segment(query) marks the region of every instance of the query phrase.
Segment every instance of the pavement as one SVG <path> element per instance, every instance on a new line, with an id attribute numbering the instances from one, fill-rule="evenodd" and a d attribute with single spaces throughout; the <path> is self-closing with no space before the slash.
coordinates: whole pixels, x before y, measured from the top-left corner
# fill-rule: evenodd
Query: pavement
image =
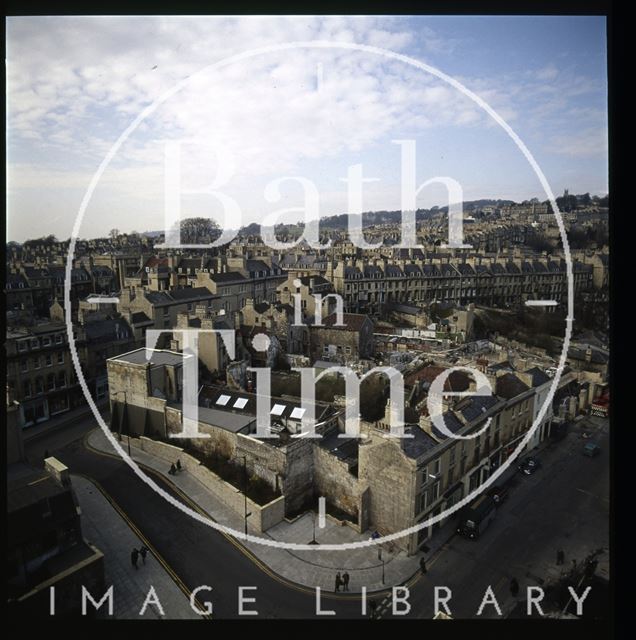
<path id="1" fill-rule="evenodd" d="M 47 437 L 56 432 L 67 432 L 72 425 L 79 425 L 87 420 L 87 418 L 93 416 L 92 409 L 86 404 L 55 416 L 41 423 L 28 427 L 23 430 L 23 438 L 25 443 L 32 443 Z M 105 420 L 109 423 L 109 414 L 110 410 L 107 400 L 101 400 L 97 404 L 100 413 Z"/>
<path id="2" fill-rule="evenodd" d="M 133 530 L 134 525 L 126 520 L 124 515 L 119 513 L 93 482 L 79 475 L 72 475 L 72 485 L 77 496 L 81 511 L 81 524 L 84 538 L 98 548 L 104 555 L 105 587 L 113 586 L 113 617 L 119 619 L 174 619 L 202 619 L 190 607 L 189 599 L 160 561 L 150 551 L 144 564 L 139 560 L 137 570 L 132 566 L 130 554 L 133 548 L 138 549 L 148 542 Z M 163 611 L 163 617 L 156 605 L 149 604 L 141 617 L 140 612 L 152 586 L 155 590 Z M 97 613 L 97 618 L 108 618 L 105 604 Z M 103 594 L 91 594 L 98 602 Z"/>
<path id="3" fill-rule="evenodd" d="M 424 576 L 418 571 L 406 581 L 411 609 L 405 617 L 431 619 L 434 614 L 434 586 L 443 585 L 452 590 L 451 613 L 453 618 L 475 619 L 486 588 L 491 585 L 505 616 L 514 616 L 515 609 L 525 615 L 525 588 L 534 585 L 545 585 L 562 570 L 556 564 L 556 549 L 564 549 L 567 565 L 573 558 L 579 561 L 599 547 L 609 547 L 609 420 L 587 418 L 572 427 L 566 439 L 533 452 L 544 464 L 533 476 L 514 475 L 509 481 L 509 498 L 498 510 L 497 516 L 480 540 L 472 541 L 456 536 L 436 536 L 433 553 L 427 555 L 428 572 Z M 92 478 L 129 522 L 138 539 L 148 539 L 154 557 L 188 594 L 200 585 L 210 585 L 214 590 L 200 599 L 214 604 L 213 618 L 236 618 L 240 615 L 238 596 L 241 586 L 253 588 L 260 618 L 317 618 L 315 589 L 301 585 L 302 577 L 288 570 L 289 580 L 280 576 L 239 542 L 180 512 L 139 479 L 120 457 L 87 447 L 87 438 L 63 438 L 57 433 L 29 448 L 45 446 L 75 473 Z M 334 593 L 331 581 L 321 592 L 322 607 L 334 611 L 335 620 L 364 617 L 359 594 L 352 593 L 364 576 L 364 570 L 352 575 L 351 594 Z M 186 475 L 167 478 L 164 467 L 158 472 L 147 467 L 147 471 L 163 489 L 184 503 L 189 500 L 176 485 L 185 482 Z M 386 575 L 385 588 L 370 595 L 378 604 L 378 617 L 393 617 L 389 598 L 391 586 L 400 580 Z M 602 449 L 596 459 L 582 456 L 582 431 L 591 432 Z M 595 588 L 588 598 L 592 605 L 596 594 L 597 604 L 592 610 L 608 616 L 607 587 Z M 137 614 L 146 595 L 142 590 L 132 593 L 130 611 Z M 515 600 L 508 589 L 512 576 L 518 579 L 522 592 Z M 609 576 L 606 550 L 597 569 L 597 576 Z M 480 618 L 499 618 L 492 606 L 487 606 Z M 125 570 L 130 565 L 129 550 L 120 562 Z M 190 607 L 185 596 L 180 614 Z M 163 603 L 164 587 L 156 588 Z M 95 427 L 94 421 L 86 426 L 85 434 Z M 318 555 L 318 561 L 324 565 L 326 556 Z M 366 574 L 378 572 L 370 565 Z M 305 520 L 306 532 L 312 522 Z M 309 572 L 309 566 L 298 571 Z"/>
<path id="4" fill-rule="evenodd" d="M 419 572 L 419 560 L 422 554 L 410 556 L 390 543 L 382 545 L 382 562 L 379 558 L 379 545 L 356 549 L 334 550 L 321 550 L 320 544 L 338 544 L 368 540 L 369 534 L 360 534 L 350 527 L 344 526 L 327 513 L 324 528 L 316 527 L 316 550 L 290 550 L 242 540 L 236 542 L 250 551 L 253 556 L 263 563 L 274 573 L 294 583 L 312 588 L 318 587 L 326 591 L 334 591 L 335 573 L 347 571 L 350 576 L 349 589 L 351 593 L 360 593 L 363 586 L 369 592 L 384 590 L 387 586 L 403 584 Z M 214 521 L 240 532 L 244 532 L 244 519 L 220 500 L 202 483 L 184 470 L 173 476 L 168 474 L 170 463 L 137 447 L 132 439 L 131 444 L 131 457 L 141 465 L 160 474 L 166 482 L 171 484 L 186 498 Z M 310 542 L 313 538 L 315 513 L 307 512 L 293 520 L 285 520 L 261 534 L 250 528 L 248 519 L 248 532 L 252 535 L 282 542 Z M 456 522 L 452 519 L 441 527 L 427 544 L 429 550 L 426 555 L 428 561 L 454 533 Z M 86 437 L 86 444 L 90 449 L 118 456 L 101 429 L 95 429 Z"/>

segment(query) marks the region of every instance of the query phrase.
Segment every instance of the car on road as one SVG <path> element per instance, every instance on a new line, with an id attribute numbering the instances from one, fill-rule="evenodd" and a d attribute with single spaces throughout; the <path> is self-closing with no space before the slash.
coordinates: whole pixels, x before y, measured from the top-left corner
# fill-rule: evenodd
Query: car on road
<path id="1" fill-rule="evenodd" d="M 528 457 L 521 462 L 518 467 L 519 470 L 526 475 L 530 475 L 537 471 L 541 467 L 541 463 L 537 458 L 533 457 Z"/>
<path id="2" fill-rule="evenodd" d="M 599 454 L 600 454 L 601 450 L 597 444 L 593 442 L 589 442 L 584 445 L 583 450 L 583 455 L 590 457 L 594 457 Z"/>
<path id="3" fill-rule="evenodd" d="M 495 517 L 497 505 L 489 495 L 481 495 L 469 506 L 464 508 L 460 514 L 460 518 L 456 532 L 461 535 L 470 539 L 477 539 Z"/>
<path id="4" fill-rule="evenodd" d="M 492 486 L 487 493 L 492 499 L 498 505 L 505 501 L 508 495 L 508 488 L 503 486 Z"/>

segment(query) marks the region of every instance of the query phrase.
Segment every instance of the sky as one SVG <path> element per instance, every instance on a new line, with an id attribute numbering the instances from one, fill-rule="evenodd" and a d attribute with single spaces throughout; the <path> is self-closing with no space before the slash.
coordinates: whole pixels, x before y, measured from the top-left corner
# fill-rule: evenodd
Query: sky
<path id="1" fill-rule="evenodd" d="M 478 105 L 442 79 L 401 60 L 344 46 L 352 43 L 384 49 L 417 60 L 455 79 L 484 100 L 508 123 L 533 154 L 556 196 L 564 191 L 605 195 L 608 189 L 606 27 L 604 17 L 403 16 L 139 17 L 7 17 L 7 238 L 18 241 L 50 234 L 68 239 L 91 179 L 115 142 L 146 108 L 160 101 L 120 145 L 99 179 L 77 233 L 82 238 L 105 236 L 113 227 L 125 232 L 165 229 L 167 184 L 171 185 L 170 202 L 178 202 L 182 216 L 212 217 L 225 229 L 253 222 L 294 221 L 350 212 L 401 209 L 401 140 L 414 140 L 416 185 L 437 177 L 450 177 L 461 186 L 463 198 L 548 199 L 532 169 L 508 135 Z M 448 204 L 446 188 L 434 182 L 417 194 L 417 207 Z M 362 164 L 362 197 L 352 198 L 346 178 L 350 167 Z M 330 47 L 303 46 L 238 56 L 258 48 L 310 41 L 330 42 Z M 179 148 L 180 166 L 175 170 L 174 150 Z"/>

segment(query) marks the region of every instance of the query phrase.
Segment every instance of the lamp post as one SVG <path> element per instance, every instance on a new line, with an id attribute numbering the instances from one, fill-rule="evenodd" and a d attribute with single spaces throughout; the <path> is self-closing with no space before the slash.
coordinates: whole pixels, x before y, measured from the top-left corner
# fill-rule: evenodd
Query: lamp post
<path id="1" fill-rule="evenodd" d="M 312 519 L 313 531 L 312 540 L 308 543 L 312 545 L 317 545 L 319 544 L 317 540 L 316 539 L 316 516 L 315 511 L 312 510 L 312 514 L 313 518 Z"/>
<path id="2" fill-rule="evenodd" d="M 122 416 L 120 420 L 119 429 L 119 440 L 121 443 L 121 431 L 122 425 L 124 418 L 128 419 L 126 411 L 127 407 L 127 395 L 126 391 L 120 391 L 124 396 L 124 407 L 122 411 Z M 130 435 L 130 429 L 127 421 L 126 425 L 127 427 L 128 454 L 131 458 Z"/>
<path id="3" fill-rule="evenodd" d="M 247 519 L 251 514 L 247 510 L 247 475 L 246 460 L 246 456 L 242 456 L 243 460 L 244 492 L 243 490 L 244 496 L 244 529 L 246 538 L 248 534 Z"/>
<path id="4" fill-rule="evenodd" d="M 378 545 L 378 559 L 381 561 L 382 565 L 382 584 L 385 584 L 385 561 L 383 557 L 382 556 L 382 547 Z"/>

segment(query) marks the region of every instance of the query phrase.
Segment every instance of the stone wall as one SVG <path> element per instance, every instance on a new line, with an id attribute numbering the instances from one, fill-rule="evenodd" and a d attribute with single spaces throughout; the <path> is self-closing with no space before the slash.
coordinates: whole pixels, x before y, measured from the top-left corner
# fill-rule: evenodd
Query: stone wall
<path id="1" fill-rule="evenodd" d="M 358 479 L 349 472 L 349 465 L 319 446 L 313 446 L 314 456 L 314 484 L 317 495 L 326 497 L 329 502 L 350 515 L 359 523 L 360 493 Z"/>
<path id="2" fill-rule="evenodd" d="M 165 460 L 167 464 L 172 464 L 179 460 L 183 469 L 189 473 L 198 480 L 215 495 L 215 497 L 242 517 L 244 515 L 245 503 L 244 494 L 218 476 L 181 448 L 176 446 L 143 437 L 131 439 L 131 443 L 152 455 Z M 259 505 L 248 498 L 247 503 L 247 509 L 251 514 L 249 518 L 250 526 L 260 533 L 265 531 L 283 520 L 285 513 L 285 499 L 283 495 L 264 505 Z M 127 441 L 124 435 L 121 440 Z"/>

